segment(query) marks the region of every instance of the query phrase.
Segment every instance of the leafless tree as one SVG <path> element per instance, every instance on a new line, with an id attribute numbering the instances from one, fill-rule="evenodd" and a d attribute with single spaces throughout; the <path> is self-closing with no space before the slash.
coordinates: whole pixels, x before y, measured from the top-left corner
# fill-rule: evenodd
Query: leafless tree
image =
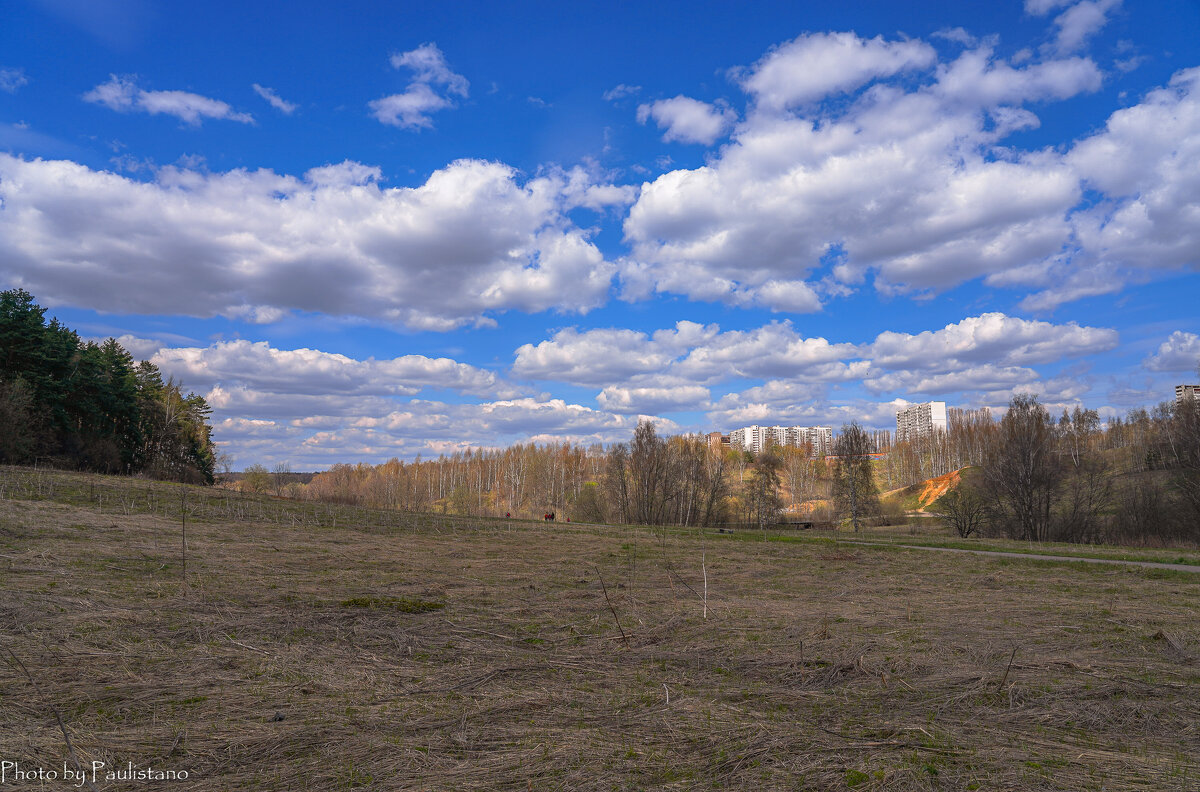
<path id="1" fill-rule="evenodd" d="M 744 497 L 753 520 L 761 530 L 776 522 L 783 503 L 779 495 L 780 483 L 779 469 L 782 464 L 781 456 L 774 447 L 769 447 L 757 456 L 754 469 L 746 482 Z"/>
<path id="2" fill-rule="evenodd" d="M 1000 423 L 996 442 L 982 467 L 985 488 L 997 514 L 1011 536 L 1022 540 L 1043 541 L 1049 538 L 1051 523 L 1051 506 L 1061 478 L 1061 469 L 1055 454 L 1053 426 L 1048 413 L 1033 394 L 1017 394 L 1010 402 L 1008 410 Z"/>
<path id="3" fill-rule="evenodd" d="M 966 538 L 977 532 L 986 522 L 989 511 L 987 502 L 972 484 L 961 479 L 958 486 L 945 494 L 934 503 L 930 511 L 940 517 L 956 531 L 960 537 Z"/>
<path id="4" fill-rule="evenodd" d="M 869 434 L 855 422 L 844 426 L 834 443 L 833 451 L 836 458 L 833 480 L 833 493 L 835 506 L 839 514 L 849 517 L 855 531 L 860 531 L 862 518 L 879 512 L 878 490 L 872 469 L 871 458 L 873 447 Z"/>
<path id="5" fill-rule="evenodd" d="M 618 443 L 612 447 L 608 455 L 606 471 L 603 478 L 605 494 L 611 507 L 610 512 L 624 523 L 631 522 L 632 516 L 629 492 L 629 456 L 628 447 L 623 443 Z"/>
<path id="6" fill-rule="evenodd" d="M 649 525 L 665 524 L 669 506 L 675 495 L 671 456 L 666 442 L 657 435 L 652 422 L 643 420 L 636 426 L 629 456 L 630 498 L 631 517 L 633 522 Z"/>

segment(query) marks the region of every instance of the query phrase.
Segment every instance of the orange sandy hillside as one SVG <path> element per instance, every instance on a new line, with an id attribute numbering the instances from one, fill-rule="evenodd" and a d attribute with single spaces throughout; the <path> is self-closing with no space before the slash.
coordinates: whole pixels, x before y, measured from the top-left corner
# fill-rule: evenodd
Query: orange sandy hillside
<path id="1" fill-rule="evenodd" d="M 940 497 L 958 486 L 961 479 L 961 471 L 953 471 L 947 474 L 924 481 L 917 484 L 889 491 L 882 495 L 882 499 L 896 499 L 906 504 L 905 508 L 923 513 L 926 509 Z"/>
<path id="2" fill-rule="evenodd" d="M 951 490 L 957 487 L 961 479 L 960 471 L 953 471 L 947 474 L 923 482 L 921 491 L 918 497 L 920 505 L 919 511 L 923 511 L 938 499 Z"/>

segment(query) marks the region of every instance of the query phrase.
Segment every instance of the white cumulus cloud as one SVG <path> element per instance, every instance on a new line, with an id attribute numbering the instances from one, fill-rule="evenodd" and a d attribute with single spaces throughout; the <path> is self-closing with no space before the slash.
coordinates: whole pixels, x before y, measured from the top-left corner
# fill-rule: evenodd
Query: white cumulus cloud
<path id="1" fill-rule="evenodd" d="M 891 332 L 880 333 L 866 352 L 875 365 L 889 369 L 950 371 L 985 364 L 1016 366 L 1045 363 L 1111 350 L 1119 344 L 1119 334 L 1113 329 L 1083 326 L 1073 323 L 1057 325 L 1047 322 L 1010 317 L 1002 313 L 989 313 L 950 324 L 939 330 L 914 334 Z"/>
<path id="2" fill-rule="evenodd" d="M 44 299 L 86 305 L 105 311 L 201 316 L 228 315 L 269 322 L 291 311 L 311 311 L 440 331 L 489 320 L 490 313 L 517 310 L 533 312 L 551 309 L 583 312 L 606 302 L 614 270 L 587 236 L 564 217 L 565 207 L 588 195 L 588 186 L 560 171 L 521 181 L 512 169 L 498 163 L 462 159 L 434 172 L 424 184 L 411 188 L 383 188 L 378 169 L 351 162 L 317 168 L 299 177 L 264 170 L 215 173 L 175 167 L 161 168 L 152 182 L 141 182 L 67 161 L 26 160 L 0 153 L 0 266 L 13 280 Z"/>
<path id="3" fill-rule="evenodd" d="M 640 124 L 652 118 L 660 129 L 665 130 L 662 139 L 666 142 L 676 141 L 709 145 L 722 136 L 731 128 L 737 117 L 736 113 L 730 108 L 707 103 L 681 95 L 670 99 L 661 100 L 638 106 L 637 117 Z"/>
<path id="4" fill-rule="evenodd" d="M 475 395 L 515 394 L 514 388 L 506 385 L 493 373 L 446 358 L 431 358 L 420 355 L 407 355 L 385 360 L 357 360 L 344 355 L 306 348 L 287 350 L 274 348 L 264 341 L 235 340 L 218 342 L 206 347 L 161 348 L 150 360 L 164 371 L 179 377 L 192 386 L 201 387 L 241 385 L 251 389 L 276 393 L 353 396 L 362 395 L 414 395 L 425 389 L 447 389 Z"/>
<path id="5" fill-rule="evenodd" d="M 1071 6 L 1055 19 L 1058 32 L 1054 45 L 1056 50 L 1063 53 L 1076 51 L 1082 47 L 1090 37 L 1104 27 L 1108 20 L 1109 13 L 1121 5 L 1121 0 L 1083 0 Z"/>
<path id="6" fill-rule="evenodd" d="M 916 40 L 887 41 L 879 36 L 872 39 L 864 39 L 851 32 L 804 34 L 774 49 L 762 58 L 741 81 L 742 87 L 755 98 L 760 107 L 780 109 L 818 100 L 831 94 L 853 91 L 873 79 L 891 76 L 902 71 L 929 67 L 935 62 L 936 52 L 930 45 Z"/>
<path id="7" fill-rule="evenodd" d="M 643 387 L 611 386 L 604 389 L 597 397 L 598 404 L 604 409 L 617 413 L 651 414 L 663 412 L 704 409 L 708 405 L 710 393 L 704 386 L 684 386 L 662 387 L 647 386 Z"/>
<path id="8" fill-rule="evenodd" d="M 433 43 L 426 43 L 411 51 L 391 55 L 390 62 L 394 69 L 411 69 L 413 76 L 405 92 L 383 97 L 368 104 L 373 114 L 381 123 L 408 129 L 432 128 L 431 113 L 456 105 L 450 95 L 467 98 L 470 84 L 465 77 L 454 72 L 449 66 L 442 51 Z"/>
<path id="9" fill-rule="evenodd" d="M 1196 375 L 1200 366 L 1200 335 L 1176 330 L 1158 348 L 1156 352 L 1145 360 L 1144 365 L 1148 370 L 1165 372 L 1187 372 Z"/>
<path id="10" fill-rule="evenodd" d="M 642 299 L 654 292 L 681 294 L 693 299 L 797 313 L 821 310 L 826 299 L 874 278 L 874 287 L 886 293 L 940 292 L 970 280 L 988 276 L 994 285 L 1013 285 L 1045 272 L 1070 247 L 1073 231 L 1070 214 L 1084 193 L 1077 173 L 1059 152 L 1003 148 L 1006 136 L 1041 124 L 1030 105 L 1098 90 L 1103 77 L 1091 59 L 1072 57 L 1014 65 L 996 56 L 988 42 L 937 65 L 933 48 L 919 41 L 862 40 L 848 33 L 801 37 L 769 53 L 741 82 L 756 101 L 775 112 L 753 111 L 733 129 L 731 141 L 701 167 L 670 171 L 644 185 L 623 226 L 631 252 L 619 262 L 625 299 Z M 817 101 L 831 91 L 849 91 L 871 80 L 876 82 L 853 100 Z M 903 71 L 916 69 L 922 77 L 915 85 L 897 78 Z M 811 66 L 827 61 L 835 65 L 823 70 Z"/>

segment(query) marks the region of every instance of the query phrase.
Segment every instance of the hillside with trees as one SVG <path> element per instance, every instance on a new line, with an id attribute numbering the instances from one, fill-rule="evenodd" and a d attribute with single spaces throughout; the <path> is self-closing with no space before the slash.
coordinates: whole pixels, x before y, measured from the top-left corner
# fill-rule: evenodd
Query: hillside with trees
<path id="1" fill-rule="evenodd" d="M 112 337 L 100 344 L 84 340 L 56 319 L 45 320 L 45 311 L 26 290 L 16 289 L 0 293 L 0 464 L 37 464 L 107 473 L 142 474 L 156 478 L 212 484 L 215 463 L 209 418 L 211 410 L 201 396 L 184 392 L 180 383 L 164 379 L 155 365 L 137 361 Z"/>

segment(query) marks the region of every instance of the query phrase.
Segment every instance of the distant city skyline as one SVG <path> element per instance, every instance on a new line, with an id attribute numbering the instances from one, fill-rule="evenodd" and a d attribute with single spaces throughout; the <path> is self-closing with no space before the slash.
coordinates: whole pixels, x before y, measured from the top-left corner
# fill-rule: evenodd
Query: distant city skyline
<path id="1" fill-rule="evenodd" d="M 1091 407 L 1104 419 L 1172 399 L 1175 385 L 1200 379 L 1200 177 L 1200 6 L 1189 0 L 1030 0 L 970 5 L 922 2 L 704 4 L 398 3 L 172 4 L 14 0 L 0 11 L 0 289 L 21 287 L 86 338 L 113 337 L 210 402 L 215 439 L 239 470 L 253 463 L 303 470 L 527 442 L 626 442 L 643 416 L 665 434 L 762 425 L 891 428 L 904 407 L 933 401 L 1000 412 L 1016 392 L 1034 393 L 1052 412 Z"/>

